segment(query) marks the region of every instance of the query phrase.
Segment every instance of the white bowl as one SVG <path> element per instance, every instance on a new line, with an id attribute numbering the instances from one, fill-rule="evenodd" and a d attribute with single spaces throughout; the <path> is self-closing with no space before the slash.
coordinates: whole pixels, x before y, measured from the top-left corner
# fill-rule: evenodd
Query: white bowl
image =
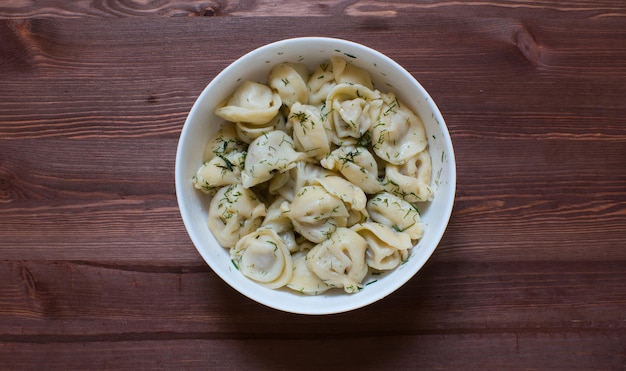
<path id="1" fill-rule="evenodd" d="M 441 240 L 451 215 L 455 193 L 456 177 L 455 159 L 450 136 L 441 113 L 425 89 L 401 66 L 383 54 L 360 44 L 339 39 L 315 37 L 305 37 L 284 40 L 265 45 L 239 58 L 217 75 L 202 92 L 191 109 L 182 130 L 176 154 L 175 177 L 177 199 L 184 224 L 194 245 L 213 271 L 232 287 L 244 295 L 264 305 L 287 312 L 316 315 L 345 312 L 359 308 L 380 300 L 400 287 L 415 275 L 430 257 Z M 305 296 L 288 289 L 273 290 L 264 287 L 247 278 L 233 266 L 228 250 L 219 245 L 207 226 L 207 216 L 209 197 L 194 189 L 190 180 L 202 163 L 202 153 L 207 142 L 223 121 L 213 113 L 216 106 L 232 94 L 241 81 L 250 80 L 265 83 L 270 70 L 275 64 L 288 61 L 305 63 L 312 71 L 316 65 L 328 60 L 332 56 L 340 56 L 357 66 L 369 71 L 376 88 L 384 92 L 392 91 L 422 118 L 427 133 L 432 160 L 434 198 L 428 207 L 420 212 L 425 226 L 424 235 L 412 249 L 408 261 L 389 273 L 375 277 L 376 281 L 356 293 L 348 294 L 338 288 L 317 296 Z"/>

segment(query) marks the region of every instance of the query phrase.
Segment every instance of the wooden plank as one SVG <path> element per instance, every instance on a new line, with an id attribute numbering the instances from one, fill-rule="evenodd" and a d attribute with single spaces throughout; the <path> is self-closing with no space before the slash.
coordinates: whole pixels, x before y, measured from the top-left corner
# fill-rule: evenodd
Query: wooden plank
<path id="1" fill-rule="evenodd" d="M 336 337 L 354 337 L 362 335 L 408 334 L 412 335 L 428 332 L 446 334 L 459 331 L 476 333 L 538 330 L 559 332 L 596 331 L 624 333 L 626 300 L 626 265 L 621 262 L 552 262 L 546 261 L 512 262 L 442 262 L 435 258 L 413 279 L 394 294 L 364 309 L 333 316 L 306 316 L 289 314 L 266 308 L 244 297 L 224 283 L 201 262 L 194 264 L 161 263 L 157 261 L 101 263 L 94 261 L 0 261 L 0 290 L 3 294 L 0 315 L 0 341 L 17 342 L 35 342 L 40 338 L 54 340 L 56 336 L 70 340 L 130 340 L 138 336 L 149 339 L 162 336 L 175 338 L 189 334 L 205 337 L 248 339 L 275 333 L 273 329 L 278 323 L 285 324 L 276 329 L 278 335 L 299 338 L 319 338 L 331 330 Z M 364 290 L 376 289 L 373 284 Z"/>
<path id="2" fill-rule="evenodd" d="M 53 139 L 1 140 L 0 187 L 0 250 L 5 259 L 55 259 L 142 260 L 146 253 L 157 260 L 183 259 L 187 261 L 198 259 L 180 220 L 175 197 L 172 164 L 177 140 L 118 139 L 113 143 L 106 139 L 77 140 Z M 437 254 L 445 260 L 499 261 L 515 259 L 521 261 L 536 260 L 539 256 L 551 260 L 626 260 L 626 250 L 619 248 L 626 238 L 626 231 L 623 227 L 626 216 L 626 176 L 623 172 L 626 147 L 621 140 L 597 140 L 538 139 L 531 133 L 516 135 L 512 140 L 506 135 L 461 137 L 455 140 L 458 162 L 458 192 L 451 223 Z M 602 147 L 603 156 L 588 156 L 588 146 Z M 473 150 L 476 139 L 482 141 L 481 151 Z M 179 250 L 175 258 L 170 254 L 173 248 Z M 524 153 L 523 162 L 516 154 Z"/>
<path id="3" fill-rule="evenodd" d="M 349 369 L 353 367 L 365 370 L 390 369 L 405 370 L 462 369 L 499 370 L 561 370 L 565 365 L 568 370 L 621 370 L 624 365 L 624 335 L 600 332 L 586 333 L 549 333 L 539 330 L 530 332 L 510 332 L 499 334 L 427 334 L 412 336 L 371 336 L 366 332 L 361 336 L 346 338 L 335 338 L 330 334 L 325 338 L 311 340 L 267 338 L 245 340 L 197 339 L 150 340 L 90 342 L 8 343 L 0 345 L 0 361 L 10 362 L 13 370 L 31 369 L 34 364 L 45 364 L 48 369 L 114 369 L 118 370 L 157 369 L 247 370 L 251 368 L 279 370 L 286 369 Z"/>
<path id="4" fill-rule="evenodd" d="M 422 367 L 428 369 L 624 369 L 626 336 L 626 228 L 626 106 L 626 31 L 623 26 L 624 5 L 615 1 L 581 2 L 416 2 L 334 1 L 296 4 L 287 9 L 272 6 L 278 2 L 107 3 L 94 8 L 83 2 L 12 3 L 9 17 L 36 16 L 25 21 L 0 21 L 0 311 L 0 363 L 15 369 L 32 369 L 42 365 L 59 369 L 199 368 L 264 369 L 323 368 L 329 366 L 368 369 Z M 177 211 L 173 182 L 173 164 L 178 135 L 188 109 L 207 82 L 234 59 L 253 48 L 284 37 L 314 35 L 345 37 L 376 48 L 400 62 L 424 84 L 442 109 L 454 140 L 458 167 L 458 193 L 451 224 L 441 244 L 423 270 L 396 293 L 364 309 L 334 316 L 312 317 L 281 313 L 250 301 L 226 285 L 204 263 L 189 241 Z M 355 15 L 317 18 L 292 16 L 304 11 L 311 15 Z M 181 18 L 168 16 L 193 14 L 218 17 Z M 64 19 L 84 16 L 103 19 Z"/>
<path id="5" fill-rule="evenodd" d="M 378 49 L 394 58 L 418 78 L 438 103 L 451 129 L 473 132 L 500 122 L 499 130 L 542 129 L 542 134 L 585 135 L 614 135 L 623 140 L 623 97 L 626 92 L 625 83 L 626 35 L 620 23 L 608 20 L 586 22 L 573 31 L 566 22 L 555 20 L 549 24 L 508 20 L 442 21 L 425 17 L 416 23 L 405 17 L 381 30 L 368 28 L 367 24 L 355 19 L 328 18 L 319 32 L 319 22 L 312 19 L 290 26 L 287 18 L 236 20 L 225 18 L 211 22 L 171 19 L 165 32 L 149 21 L 109 20 L 100 22 L 39 20 L 0 23 L 0 37 L 9 42 L 0 47 L 1 75 L 4 89 L 0 92 L 0 138 L 36 138 L 58 136 L 74 138 L 165 136 L 175 138 L 197 95 L 218 72 L 239 56 L 263 43 L 282 38 L 273 31 L 276 23 L 285 23 L 285 34 L 296 36 L 315 34 L 332 36 L 343 33 L 349 38 Z M 592 134 L 587 131 L 587 121 L 607 121 L 601 132 Z M 240 41 L 227 49 L 219 47 L 221 40 L 235 34 Z M 34 77 L 45 77 L 47 84 L 42 84 Z M 394 38 L 394 43 L 387 43 L 387 36 Z"/>
<path id="6" fill-rule="evenodd" d="M 94 6 L 92 2 L 85 0 L 68 2 L 60 0 L 48 0 L 34 3 L 27 1 L 15 1 L 0 6 L 0 17 L 22 18 L 37 17 L 58 17 L 67 18 L 88 17 L 93 18 L 116 17 L 188 17 L 192 16 L 263 17 L 271 16 L 312 17 L 340 15 L 365 17 L 392 18 L 415 12 L 429 15 L 464 16 L 470 18 L 491 16 L 558 17 L 596 18 L 605 17 L 624 17 L 626 10 L 623 4 L 608 0 L 589 2 L 573 2 L 560 0 L 540 1 L 531 1 L 525 0 L 452 2 L 440 0 L 427 2 L 364 0 L 358 1 L 336 0 L 301 1 L 273 1 L 267 0 L 245 1 L 188 1 L 172 0 L 156 2 L 134 2 L 130 1 L 104 2 Z"/>
<path id="7" fill-rule="evenodd" d="M 101 22 L 37 20 L 22 23 L 4 22 L 1 31 L 18 51 L 1 53 L 5 88 L 0 93 L 0 196 L 4 229 L 0 229 L 0 247 L 6 257 L 17 259 L 139 259 L 152 247 L 155 259 L 168 259 L 169 246 L 185 246 L 184 260 L 197 259 L 179 222 L 175 204 L 172 167 L 178 133 L 195 96 L 216 73 L 238 55 L 277 36 L 269 34 L 253 41 L 252 35 L 271 30 L 279 19 L 254 19 L 255 29 L 248 27 L 254 20 L 217 19 L 212 23 L 171 20 L 165 32 L 149 21 L 111 20 Z M 484 19 L 467 22 L 425 19 L 421 22 L 400 21 L 381 32 L 356 23 L 334 18 L 325 20 L 328 32 L 347 32 L 378 46 L 405 65 L 431 89 L 447 120 L 457 152 L 458 176 L 457 202 L 450 229 L 437 253 L 448 260 L 532 260 L 541 255 L 552 260 L 585 259 L 597 260 L 624 259 L 624 250 L 615 248 L 624 240 L 624 179 L 626 129 L 624 113 L 626 34 L 611 21 L 588 21 L 581 25 L 574 38 L 564 21 L 518 23 L 510 20 Z M 220 37 L 237 31 L 245 42 L 230 49 L 197 48 L 192 45 L 214 45 Z M 318 20 L 299 22 L 302 33 L 318 28 Z M 166 220 L 162 230 L 172 231 L 164 238 L 156 237 L 152 228 Z M 398 45 L 385 43 L 381 35 L 396 35 Z M 534 44 L 540 53 L 522 52 L 520 44 L 532 49 Z M 615 47 L 601 51 L 600 40 Z M 109 246 L 104 253 L 93 240 Z M 416 34 L 421 48 L 410 45 Z M 61 248 L 70 243 L 71 253 Z M 146 60 L 143 55 L 160 56 Z M 117 221 L 109 220 L 117 212 Z"/>
<path id="8" fill-rule="evenodd" d="M 0 251 L 4 259 L 24 260 L 33 259 L 53 260 L 94 259 L 107 262 L 122 261 L 128 262 L 137 261 L 145 262 L 147 257 L 160 262 L 178 262 L 182 264 L 199 261 L 200 257 L 190 240 L 182 223 L 175 199 L 157 200 L 131 198 L 122 200 L 105 200 L 86 202 L 39 201 L 19 203 L 13 206 L 1 207 Z"/>
<path id="9" fill-rule="evenodd" d="M 76 140 L 54 138 L 48 139 L 36 139 L 0 140 L 0 177 L 3 181 L 0 190 L 0 199 L 6 202 L 20 200 L 118 200 L 136 196 L 145 198 L 165 197 L 173 200 L 175 191 L 173 167 L 178 142 L 177 138 L 159 138 L 155 139 L 135 138 L 118 138 L 113 141 L 103 138 Z M 58 128 L 56 132 L 66 132 Z"/>

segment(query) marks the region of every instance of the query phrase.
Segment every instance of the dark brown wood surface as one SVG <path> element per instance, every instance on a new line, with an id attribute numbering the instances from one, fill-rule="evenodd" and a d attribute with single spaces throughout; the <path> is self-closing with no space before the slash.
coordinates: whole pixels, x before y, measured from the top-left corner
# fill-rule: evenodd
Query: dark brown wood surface
<path id="1" fill-rule="evenodd" d="M 312 2 L 266 1 L 52 1 L 1 1 L 0 19 L 0 363 L 2 369 L 213 369 L 270 370 L 281 369 L 626 370 L 626 4 L 621 0 L 585 1 L 394 2 L 333 0 Z M 444 115 L 454 143 L 458 173 L 457 196 L 451 222 L 440 245 L 423 270 L 397 292 L 366 308 L 338 315 L 312 317 L 278 312 L 251 301 L 224 284 L 205 264 L 187 236 L 178 211 L 174 187 L 174 162 L 178 137 L 188 111 L 205 85 L 235 58 L 265 43 L 296 36 L 333 36 L 359 42 L 383 52 L 407 68 L 432 95 Z"/>

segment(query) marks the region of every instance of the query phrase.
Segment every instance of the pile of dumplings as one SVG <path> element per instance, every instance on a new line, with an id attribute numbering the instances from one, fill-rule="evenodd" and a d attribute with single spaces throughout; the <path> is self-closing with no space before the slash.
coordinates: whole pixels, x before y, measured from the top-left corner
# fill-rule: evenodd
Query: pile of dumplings
<path id="1" fill-rule="evenodd" d="M 286 287 L 302 294 L 315 295 L 339 287 L 349 294 L 362 290 L 365 279 L 395 268 L 407 260 L 410 250 L 423 235 L 424 227 L 417 206 L 432 199 L 431 178 L 431 160 L 423 121 L 391 92 L 384 93 L 374 88 L 370 74 L 340 57 L 331 57 L 327 62 L 321 63 L 312 72 L 302 63 L 281 63 L 273 66 L 265 83 L 243 81 L 228 99 L 215 109 L 215 114 L 226 121 L 208 143 L 203 154 L 203 163 L 192 180 L 195 188 L 211 196 L 207 226 L 221 245 L 229 250 L 233 265 L 248 278 L 270 289 Z"/>

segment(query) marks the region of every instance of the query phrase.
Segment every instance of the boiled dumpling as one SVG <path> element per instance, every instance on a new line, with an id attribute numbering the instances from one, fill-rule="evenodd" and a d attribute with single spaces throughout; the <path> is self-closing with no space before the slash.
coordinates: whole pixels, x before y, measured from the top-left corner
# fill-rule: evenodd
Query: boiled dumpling
<path id="1" fill-rule="evenodd" d="M 217 156 L 224 156 L 229 154 L 232 152 L 246 152 L 247 148 L 247 144 L 238 138 L 235 127 L 231 124 L 226 124 L 221 126 L 217 133 L 215 135 L 207 144 L 204 150 L 202 159 L 204 163 L 208 162 Z"/>
<path id="2" fill-rule="evenodd" d="M 323 159 L 320 162 L 322 166 L 330 170 L 335 170 L 340 172 L 347 179 L 366 193 L 373 194 L 380 192 L 383 188 L 381 183 L 378 178 L 378 166 L 375 158 L 367 148 L 353 145 L 347 145 L 336 149 Z"/>
<path id="3" fill-rule="evenodd" d="M 308 103 L 308 89 L 306 84 L 309 78 L 309 73 L 306 65 L 302 64 L 286 63 L 281 63 L 274 66 L 270 72 L 268 79 L 268 83 L 270 87 L 277 91 L 281 98 L 282 102 L 286 107 L 291 108 L 294 103 L 298 102 L 304 104 Z"/>
<path id="4" fill-rule="evenodd" d="M 341 84 L 345 83 L 364 86 L 373 91 L 373 84 L 369 72 L 348 62 L 343 58 L 335 56 L 330 58 L 334 79 L 337 83 Z"/>
<path id="5" fill-rule="evenodd" d="M 261 224 L 266 213 L 266 207 L 258 198 L 252 190 L 246 189 L 240 184 L 236 184 L 223 187 L 214 195 L 210 203 L 209 208 L 208 227 L 222 247 L 229 248 L 234 246 L 241 237 L 257 229 Z"/>
<path id="6" fill-rule="evenodd" d="M 333 175 L 322 178 L 316 179 L 311 184 L 318 184 L 325 188 L 326 191 L 342 200 L 349 208 L 360 210 L 366 209 L 367 197 L 364 191 L 347 180 L 339 176 L 331 176 Z"/>
<path id="7" fill-rule="evenodd" d="M 290 124 L 293 129 L 293 136 L 296 150 L 305 153 L 310 157 L 319 160 L 323 158 L 330 152 L 330 147 L 331 143 L 329 137 L 329 132 L 322 118 L 322 114 L 319 108 L 315 106 L 294 103 L 291 108 L 288 118 Z"/>
<path id="8" fill-rule="evenodd" d="M 408 255 L 408 251 L 412 246 L 411 239 L 407 233 L 395 231 L 391 228 L 376 222 L 366 222 L 354 226 L 351 228 L 367 241 L 368 247 L 366 251 L 366 261 L 369 267 L 379 270 L 389 270 L 395 268 L 405 260 Z"/>
<path id="9" fill-rule="evenodd" d="M 250 81 L 244 81 L 237 89 L 227 102 L 216 109 L 215 114 L 220 117 L 228 121 L 235 122 L 245 122 L 260 125 L 265 124 L 277 115 L 282 104 L 281 98 L 278 93 L 274 93 L 270 87 L 266 85 Z"/>
<path id="10" fill-rule="evenodd" d="M 292 252 L 298 249 L 299 247 L 296 241 L 295 236 L 290 219 L 285 214 L 282 210 L 284 203 L 288 203 L 283 197 L 279 196 L 267 207 L 266 215 L 261 225 L 262 228 L 269 228 L 275 231 L 283 240 L 288 250 Z"/>
<path id="11" fill-rule="evenodd" d="M 334 135 L 332 139 L 334 143 L 340 145 L 346 142 L 355 142 L 365 134 L 372 126 L 376 124 L 383 102 L 380 98 L 379 92 L 371 90 L 365 86 L 345 83 L 335 86 L 328 94 L 325 108 L 329 113 L 327 116 Z"/>
<path id="12" fill-rule="evenodd" d="M 275 289 L 283 286 L 290 281 L 292 274 L 292 258 L 283 241 L 276 232 L 268 228 L 262 228 L 242 237 L 230 251 L 231 257 L 233 262 L 244 275 L 268 288 Z"/>
<path id="13" fill-rule="evenodd" d="M 280 130 L 284 131 L 286 125 L 285 121 L 286 121 L 285 117 L 281 114 L 278 114 L 271 120 L 267 123 L 262 125 L 255 125 L 245 122 L 238 122 L 235 124 L 237 136 L 242 142 L 249 144 L 255 139 L 262 135 L 270 132 L 276 130 Z"/>
<path id="14" fill-rule="evenodd" d="M 375 152 L 382 159 L 392 164 L 401 165 L 425 149 L 428 143 L 425 130 L 422 122 L 420 118 L 404 104 L 399 101 L 392 93 L 382 95 L 384 103 L 381 109 L 378 123 L 372 127 L 372 145 Z"/>
<path id="15" fill-rule="evenodd" d="M 314 180 L 330 176 L 335 174 L 314 163 L 305 161 L 299 161 L 296 166 L 287 172 L 276 174 L 269 182 L 269 192 L 272 194 L 278 194 L 291 202 L 294 198 L 296 193 L 300 191 L 303 186 L 312 185 Z"/>
<path id="16" fill-rule="evenodd" d="M 432 168 L 430 155 L 428 151 L 424 150 L 417 155 L 410 159 L 402 165 L 396 165 L 388 164 L 385 170 L 384 188 L 388 191 L 409 202 L 415 203 L 428 201 L 432 200 L 433 195 L 433 191 L 430 185 Z"/>
<path id="17" fill-rule="evenodd" d="M 347 180 L 339 176 L 330 176 L 317 179 L 312 184 L 318 184 L 324 187 L 327 192 L 341 199 L 344 203 L 349 213 L 347 224 L 349 226 L 365 221 L 368 217 L 366 209 L 367 197 L 363 190 L 357 187 Z"/>
<path id="18" fill-rule="evenodd" d="M 297 162 L 307 156 L 305 154 L 295 151 L 293 140 L 284 131 L 276 130 L 260 136 L 253 141 L 248 148 L 244 169 L 242 173 L 242 182 L 244 187 L 248 188 L 271 179 L 275 173 L 282 173 L 287 171 L 296 166 Z"/>
<path id="19" fill-rule="evenodd" d="M 321 186 L 303 186 L 295 196 L 293 202 L 282 210 L 288 215 L 292 222 L 294 230 L 310 241 L 317 243 L 324 241 L 339 227 L 345 227 L 348 221 L 349 213 L 343 201 L 339 198 L 331 194 Z"/>
<path id="20" fill-rule="evenodd" d="M 235 184 L 241 182 L 241 174 L 244 164 L 246 153 L 234 151 L 224 155 L 220 154 L 202 165 L 198 170 L 196 174 L 192 179 L 195 188 L 200 190 L 205 193 L 212 194 L 216 192 L 218 188 L 227 185 Z"/>
<path id="21" fill-rule="evenodd" d="M 368 268 L 365 259 L 365 255 L 367 247 L 367 241 L 360 236 L 357 232 L 347 228 L 338 228 L 329 238 L 315 246 L 307 255 L 306 263 L 309 270 L 315 274 L 326 284 L 333 287 L 343 287 L 346 292 L 351 293 L 359 291 L 361 287 L 361 283 L 367 274 Z"/>
<path id="22" fill-rule="evenodd" d="M 412 240 L 416 240 L 422 237 L 423 231 L 423 225 L 418 210 L 410 203 L 393 194 L 387 192 L 383 192 L 373 197 L 368 201 L 367 208 L 370 218 L 374 221 L 394 229 L 394 230 L 406 233 Z"/>
<path id="23" fill-rule="evenodd" d="M 325 103 L 329 91 L 337 84 L 334 79 L 334 75 L 332 69 L 332 64 L 328 62 L 324 62 L 317 65 L 310 77 L 307 84 L 309 92 L 309 97 L 308 104 L 316 106 L 319 106 Z"/>
<path id="24" fill-rule="evenodd" d="M 316 275 L 309 270 L 306 263 L 308 250 L 304 250 L 292 254 L 293 268 L 293 273 L 291 279 L 287 285 L 288 288 L 306 295 L 318 295 L 330 289 L 332 287 L 325 283 Z"/>

